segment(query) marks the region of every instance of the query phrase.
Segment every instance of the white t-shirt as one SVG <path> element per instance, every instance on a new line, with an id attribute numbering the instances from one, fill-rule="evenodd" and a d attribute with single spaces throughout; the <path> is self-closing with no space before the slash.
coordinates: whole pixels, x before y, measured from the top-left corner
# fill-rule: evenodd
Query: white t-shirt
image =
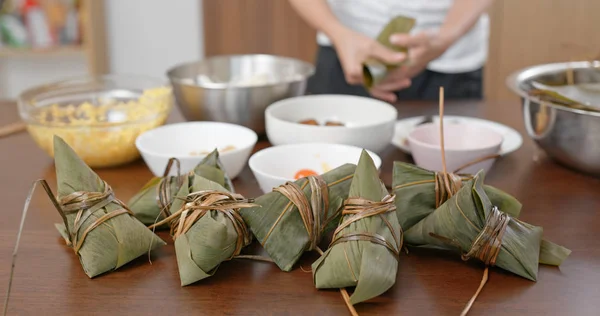
<path id="1" fill-rule="evenodd" d="M 445 19 L 446 15 L 453 3 L 453 0 L 328 0 L 329 5 L 335 16 L 346 26 L 369 37 L 376 38 L 385 25 L 394 17 L 399 15 L 411 17 L 416 19 L 415 27 L 411 30 L 411 35 L 424 31 L 438 31 Z M 489 20 L 488 16 L 484 13 L 473 27 L 438 58 L 429 63 L 427 68 L 433 71 L 445 73 L 456 73 L 472 71 L 480 68 L 485 64 L 488 52 Z M 325 34 L 318 32 L 316 41 L 321 45 L 329 46 L 331 42 Z"/>

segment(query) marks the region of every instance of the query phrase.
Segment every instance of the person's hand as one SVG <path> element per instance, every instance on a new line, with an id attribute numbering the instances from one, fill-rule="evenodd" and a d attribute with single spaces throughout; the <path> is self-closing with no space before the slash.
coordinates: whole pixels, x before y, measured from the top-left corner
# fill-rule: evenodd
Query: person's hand
<path id="1" fill-rule="evenodd" d="M 406 60 L 406 54 L 391 50 L 373 39 L 349 29 L 342 29 L 331 39 L 339 57 L 344 73 L 346 81 L 350 84 L 361 84 L 363 81 L 363 63 L 370 59 L 374 59 L 389 64 L 396 64 Z"/>
<path id="2" fill-rule="evenodd" d="M 395 45 L 408 48 L 408 60 L 406 64 L 391 71 L 376 85 L 370 91 L 371 95 L 377 98 L 390 102 L 394 102 L 398 99 L 394 92 L 407 88 L 411 85 L 411 79 L 425 69 L 429 62 L 442 55 L 448 46 L 445 42 L 434 34 L 423 32 L 415 35 L 403 34 L 393 34 L 390 38 L 390 42 Z"/>

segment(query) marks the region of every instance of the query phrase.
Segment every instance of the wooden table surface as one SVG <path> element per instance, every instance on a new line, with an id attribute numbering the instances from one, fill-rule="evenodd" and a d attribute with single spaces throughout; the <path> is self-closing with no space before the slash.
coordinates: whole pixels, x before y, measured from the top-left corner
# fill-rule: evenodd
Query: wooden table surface
<path id="1" fill-rule="evenodd" d="M 37 191 L 26 223 L 14 277 L 9 315 L 75 315 L 110 314 L 119 315 L 178 314 L 305 315 L 348 314 L 338 291 L 315 290 L 311 275 L 298 268 L 288 273 L 282 272 L 273 264 L 235 260 L 222 264 L 215 276 L 184 288 L 180 287 L 174 250 L 168 235 L 161 235 L 170 244 L 154 252 L 152 265 L 145 256 L 116 271 L 91 280 L 84 273 L 77 258 L 55 231 L 53 223 L 60 222 L 60 218 L 43 192 Z M 483 117 L 514 127 L 524 135 L 524 146 L 514 153 L 499 160 L 486 178 L 487 182 L 512 194 L 523 203 L 522 220 L 544 227 L 545 237 L 574 251 L 561 268 L 541 266 L 537 284 L 494 268 L 489 280 L 469 315 L 599 315 L 600 305 L 600 180 L 568 170 L 551 162 L 525 135 L 518 102 L 482 102 L 449 103 L 446 108 L 447 114 Z M 377 299 L 355 306 L 361 315 L 389 314 L 402 315 L 458 315 L 478 286 L 483 272 L 482 266 L 473 262 L 464 263 L 456 256 L 429 251 L 412 250 L 410 255 L 401 255 L 396 285 Z M 56 180 L 52 159 L 39 149 L 25 132 L 0 140 L 0 297 L 3 301 L 8 279 L 11 255 L 25 198 L 32 182 L 40 177 L 48 180 L 54 190 Z M 111 185 L 120 199 L 126 201 L 152 176 L 142 160 L 120 168 L 98 170 L 99 175 Z M 382 176 L 387 185 L 391 183 L 392 161 L 410 161 L 410 157 L 391 146 L 381 154 L 384 163 Z M 237 190 L 247 196 L 257 196 L 261 193 L 250 171 L 247 167 L 234 182 Z M 398 105 L 400 117 L 436 113 L 436 106 L 432 103 L 412 103 Z M 17 112 L 13 103 L 0 103 L 0 125 L 17 120 Z M 313 254 L 306 254 L 299 263 L 307 268 L 317 257 Z M 170 121 L 182 120 L 179 113 L 175 111 Z M 257 148 L 268 146 L 268 142 L 260 142 Z"/>

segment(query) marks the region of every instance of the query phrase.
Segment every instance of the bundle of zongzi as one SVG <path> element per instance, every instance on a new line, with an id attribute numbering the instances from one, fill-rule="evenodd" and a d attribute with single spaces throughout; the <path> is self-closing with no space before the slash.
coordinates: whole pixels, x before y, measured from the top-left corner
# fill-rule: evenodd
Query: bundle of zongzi
<path id="1" fill-rule="evenodd" d="M 120 201 L 116 198 L 110 186 L 98 177 L 61 138 L 54 136 L 54 150 L 58 188 L 58 200 L 55 205 L 63 217 L 64 223 L 55 225 L 67 243 L 79 257 L 85 272 L 90 278 L 118 268 L 153 249 L 166 244 L 134 217 L 132 212 Z"/>
<path id="2" fill-rule="evenodd" d="M 380 33 L 376 39 L 379 43 L 392 50 L 399 52 L 407 53 L 407 48 L 398 46 L 390 43 L 390 35 L 397 33 L 409 33 L 415 24 L 415 19 L 402 16 L 397 16 L 388 23 Z M 382 79 L 388 71 L 390 71 L 399 66 L 403 63 L 388 65 L 384 64 L 380 61 L 374 60 L 368 60 L 363 66 L 363 78 L 365 87 L 370 88 Z"/>
<path id="3" fill-rule="evenodd" d="M 355 290 L 349 300 L 349 304 L 356 304 L 380 295 L 394 285 L 398 268 L 399 252 L 402 246 L 403 234 L 395 216 L 394 196 L 390 196 L 379 178 L 377 169 L 369 155 L 363 151 L 350 188 L 349 197 L 344 204 L 341 222 L 335 231 L 330 247 L 326 251 L 312 266 L 314 281 L 317 288 L 343 288 L 356 286 Z"/>
<path id="4" fill-rule="evenodd" d="M 462 187 L 464 182 L 473 178 L 469 175 L 445 174 L 441 172 L 434 172 L 403 162 L 394 162 L 393 177 L 392 183 L 393 193 L 398 197 L 395 201 L 397 215 L 401 227 L 406 231 L 431 213 L 446 201 Z M 494 206 L 495 204 L 504 212 L 513 217 L 518 217 L 521 209 L 521 203 L 510 195 L 491 186 L 485 185 L 484 190 Z"/>
<path id="5" fill-rule="evenodd" d="M 284 271 L 289 271 L 305 251 L 315 250 L 320 241 L 321 237 L 335 227 L 335 221 L 339 216 L 343 201 L 347 198 L 351 180 L 355 170 L 356 166 L 351 164 L 346 164 L 330 171 L 320 176 L 312 176 L 288 183 L 256 199 L 255 203 L 261 206 L 247 209 L 242 209 L 240 213 L 250 228 L 254 235 L 277 265 Z"/>
<path id="6" fill-rule="evenodd" d="M 240 253 L 241 249 L 251 242 L 251 235 L 239 213 L 239 209 L 256 206 L 240 195 L 230 192 L 221 185 L 198 175 L 185 177 L 181 187 L 173 201 L 165 219 L 154 225 L 158 226 L 169 223 L 174 241 L 179 273 L 182 286 L 188 285 L 213 275 L 220 264 L 224 261 L 231 259 Z"/>
<path id="7" fill-rule="evenodd" d="M 146 225 L 151 225 L 165 218 L 165 213 L 169 208 L 174 196 L 182 186 L 184 179 L 192 174 L 200 176 L 217 183 L 229 191 L 234 192 L 232 182 L 225 173 L 219 158 L 218 150 L 214 150 L 197 165 L 193 171 L 189 174 L 174 176 L 168 176 L 168 172 L 173 161 L 178 169 L 179 161 L 175 159 L 171 160 L 163 177 L 156 177 L 152 179 L 146 184 L 142 188 L 128 203 L 130 208 L 138 219 Z"/>
<path id="8" fill-rule="evenodd" d="M 441 206 L 410 228 L 405 231 L 405 239 L 408 245 L 452 249 L 460 251 L 464 260 L 474 258 L 482 261 L 488 266 L 496 266 L 531 280 L 536 280 L 541 255 L 545 256 L 544 264 L 559 265 L 571 253 L 568 249 L 549 242 L 542 242 L 543 229 L 523 222 L 509 215 L 494 205 L 484 190 L 483 181 L 484 176 L 480 171 L 473 179 L 466 182 L 460 190 Z"/>

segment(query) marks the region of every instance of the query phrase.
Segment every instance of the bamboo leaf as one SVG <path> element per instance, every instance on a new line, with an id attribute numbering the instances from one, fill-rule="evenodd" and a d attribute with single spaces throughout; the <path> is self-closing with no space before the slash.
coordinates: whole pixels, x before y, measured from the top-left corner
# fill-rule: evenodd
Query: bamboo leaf
<path id="1" fill-rule="evenodd" d="M 405 239 L 407 243 L 416 246 L 453 249 L 464 254 L 470 250 L 474 241 L 483 229 L 492 209 L 492 203 L 486 194 L 483 185 L 484 176 L 481 171 L 471 180 L 466 183 L 454 196 L 425 218 L 406 231 Z M 495 265 L 498 267 L 534 281 L 537 280 L 538 266 L 540 262 L 540 253 L 542 249 L 542 228 L 525 223 L 515 218 L 511 218 L 501 240 L 502 244 Z"/>
<path id="2" fill-rule="evenodd" d="M 294 265 L 310 244 L 309 236 L 298 210 L 285 196 L 278 192 L 270 192 L 254 200 L 260 206 L 239 211 L 254 235 L 277 265 L 284 271 L 290 271 Z M 345 164 L 322 175 L 323 180 L 329 185 L 329 209 L 322 215 L 322 224 L 327 217 L 333 218 L 324 230 L 324 235 L 334 228 L 339 218 L 338 212 L 341 207 L 343 201 L 347 198 L 352 176 L 356 168 L 354 164 Z M 312 194 L 308 184 L 303 191 L 309 201 Z M 306 178 L 295 181 L 300 187 L 307 182 Z"/>
<path id="3" fill-rule="evenodd" d="M 147 253 L 149 249 L 154 249 L 165 244 L 159 237 L 154 234 L 135 218 L 127 213 L 110 218 L 91 230 L 85 237 L 82 233 L 104 215 L 123 209 L 123 206 L 114 201 L 94 212 L 84 220 L 80 230 L 75 230 L 74 224 L 77 212 L 66 212 L 67 224 L 70 232 L 75 234 L 79 239 L 83 239 L 83 244 L 77 253 L 87 276 L 93 277 L 118 268 L 138 257 Z M 61 138 L 54 136 L 54 149 L 58 188 L 58 198 L 60 199 L 75 192 L 95 192 L 102 193 L 105 189 L 105 184 L 76 154 Z M 64 223 L 55 225 L 60 233 L 67 241 L 71 241 Z"/>
<path id="4" fill-rule="evenodd" d="M 396 201 L 396 210 L 399 222 L 401 226 L 405 231 L 426 217 L 435 210 L 436 206 L 435 189 L 435 172 L 424 169 L 411 164 L 400 162 L 394 162 L 393 176 L 392 185 L 393 191 L 397 196 Z M 504 212 L 514 217 L 518 217 L 522 206 L 518 200 L 506 193 L 491 186 L 485 185 L 484 188 L 485 192 L 492 203 L 497 206 Z"/>
<path id="5" fill-rule="evenodd" d="M 155 177 L 145 184 L 139 192 L 131 198 L 128 204 L 131 209 L 139 220 L 147 226 L 154 224 L 157 220 L 162 220 L 164 216 L 159 216 L 160 212 L 160 208 L 158 202 L 158 187 L 163 177 Z M 193 174 L 210 180 L 222 186 L 230 192 L 234 192 L 232 183 L 229 177 L 224 173 L 224 169 L 220 161 L 218 151 L 214 150 L 199 163 L 194 169 Z M 179 191 L 181 182 L 177 181 L 173 181 L 168 185 L 172 197 Z M 187 178 L 189 175 L 182 175 L 183 178 Z M 167 226 L 160 226 L 161 229 L 167 228 Z"/>
<path id="6" fill-rule="evenodd" d="M 390 21 L 381 31 L 376 39 L 380 43 L 384 46 L 394 51 L 406 53 L 408 52 L 408 48 L 398 46 L 391 43 L 389 39 L 392 34 L 399 33 L 409 33 L 416 23 L 416 20 L 412 18 L 401 16 L 397 16 Z M 384 76 L 386 71 L 390 71 L 403 64 L 401 63 L 393 65 L 388 65 L 380 61 L 375 60 L 371 60 L 363 65 L 363 74 L 364 84 L 366 88 L 370 88 L 380 80 Z M 380 73 L 376 73 L 372 71 L 372 68 L 376 69 L 379 68 L 383 71 Z"/>
<path id="7" fill-rule="evenodd" d="M 349 240 L 337 243 L 330 247 L 312 266 L 314 282 L 317 288 L 342 288 L 356 286 L 355 290 L 350 299 L 351 304 L 356 304 L 380 295 L 389 289 L 395 283 L 398 266 L 398 253 L 401 246 L 401 231 L 395 213 L 391 211 L 378 215 L 358 218 L 335 234 L 333 239 L 359 235 L 377 236 L 388 242 L 393 247 L 394 252 L 381 244 L 368 240 Z M 363 151 L 350 188 L 350 198 L 361 198 L 376 202 L 382 201 L 388 194 L 383 184 L 379 178 L 377 170 L 370 156 Z M 343 215 L 342 222 L 353 219 L 356 214 Z"/>

